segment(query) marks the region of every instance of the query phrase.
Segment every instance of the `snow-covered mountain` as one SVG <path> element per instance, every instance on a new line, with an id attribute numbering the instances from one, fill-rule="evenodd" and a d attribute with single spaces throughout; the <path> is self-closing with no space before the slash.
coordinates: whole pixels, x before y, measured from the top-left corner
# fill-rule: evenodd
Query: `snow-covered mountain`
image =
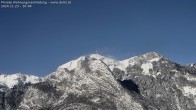
<path id="1" fill-rule="evenodd" d="M 4 74 L 0 74 L 0 85 L 3 85 L 8 87 L 9 88 L 13 88 L 14 85 L 19 85 L 19 83 L 24 83 L 22 84 L 29 83 L 33 83 L 31 84 L 37 83 L 42 80 L 40 79 L 42 78 L 40 78 L 36 76 L 31 75 L 27 75 L 19 73 L 14 74 L 8 75 Z"/>
<path id="2" fill-rule="evenodd" d="M 88 56 L 82 56 L 75 60 L 73 60 L 58 67 L 56 71 L 43 78 L 39 78 L 34 76 L 28 76 L 20 74 L 6 75 L 0 75 L 0 92 L 0 109 L 5 110 L 31 110 L 94 110 L 92 109 L 99 110 L 196 110 L 196 68 L 195 64 L 185 65 L 181 65 L 171 61 L 158 53 L 151 52 L 146 54 L 119 61 L 97 54 L 92 54 Z"/>

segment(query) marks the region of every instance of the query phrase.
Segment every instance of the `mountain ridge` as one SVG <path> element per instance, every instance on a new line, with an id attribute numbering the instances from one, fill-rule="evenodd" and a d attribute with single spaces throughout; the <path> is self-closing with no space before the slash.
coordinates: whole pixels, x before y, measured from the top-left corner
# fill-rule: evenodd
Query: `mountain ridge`
<path id="1" fill-rule="evenodd" d="M 4 85 L 0 86 L 0 109 L 5 110 L 17 109 L 24 110 L 30 109 L 35 110 L 41 109 L 48 110 L 68 110 L 72 109 L 77 110 L 83 109 L 88 110 L 96 109 L 105 110 L 133 110 L 131 109 L 140 110 L 189 110 L 196 109 L 196 70 L 194 64 L 184 66 L 171 61 L 163 56 L 155 52 L 152 52 L 119 61 L 97 54 L 92 54 L 87 56 L 83 56 L 59 66 L 56 71 L 42 78 L 41 77 L 37 83 L 26 83 L 24 79 L 19 85 L 17 82 L 13 88 L 9 87 L 8 88 Z M 10 99 L 12 99 L 19 100 L 17 103 Z"/>

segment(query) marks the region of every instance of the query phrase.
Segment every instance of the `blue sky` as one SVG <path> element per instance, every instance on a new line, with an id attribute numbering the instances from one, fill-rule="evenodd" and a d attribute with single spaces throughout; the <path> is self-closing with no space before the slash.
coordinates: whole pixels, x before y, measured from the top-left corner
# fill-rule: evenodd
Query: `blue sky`
<path id="1" fill-rule="evenodd" d="M 196 63 L 196 0 L 117 0 L 72 0 L 72 4 L 65 6 L 38 6 L 28 9 L 0 9 L 0 73 L 14 73 L 19 72 L 41 76 L 46 75 L 56 70 L 59 65 L 83 55 L 97 52 L 104 55 L 113 57 L 117 59 L 123 59 L 153 51 L 157 52 L 176 62 L 181 64 Z"/>

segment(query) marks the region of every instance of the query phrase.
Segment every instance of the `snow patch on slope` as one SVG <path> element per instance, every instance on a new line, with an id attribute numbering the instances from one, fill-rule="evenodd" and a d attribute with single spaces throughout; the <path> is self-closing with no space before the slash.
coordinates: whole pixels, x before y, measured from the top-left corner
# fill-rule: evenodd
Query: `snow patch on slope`
<path id="1" fill-rule="evenodd" d="M 19 73 L 16 74 L 8 75 L 1 74 L 0 77 L 0 83 L 1 85 L 5 85 L 9 88 L 11 88 L 15 85 L 19 84 L 20 83 L 33 83 L 31 84 L 38 83 L 40 80 L 40 78 L 32 75 L 26 75 Z"/>
<path id="2" fill-rule="evenodd" d="M 191 86 L 186 86 L 184 87 L 183 88 L 183 92 L 185 96 L 189 96 L 190 94 L 195 95 L 196 95 L 196 88 L 192 88 Z"/>
<path id="3" fill-rule="evenodd" d="M 186 73 L 185 78 L 190 81 L 196 81 L 196 77 L 192 75 L 191 75 L 188 73 Z"/>
<path id="4" fill-rule="evenodd" d="M 128 59 L 120 61 L 119 61 L 124 67 L 128 67 L 134 65 L 135 63 L 134 58 L 136 57 Z"/>
<path id="5" fill-rule="evenodd" d="M 153 62 L 157 62 L 164 56 L 158 55 L 160 54 L 153 52 L 152 52 L 139 56 L 135 56 L 131 58 L 120 61 L 119 62 L 125 66 L 123 67 L 127 67 L 132 66 L 136 64 L 140 64 L 142 60 L 143 63 L 143 61 L 151 63 Z"/>
<path id="6" fill-rule="evenodd" d="M 154 58 L 148 61 L 152 62 L 157 62 L 161 59 L 159 58 Z"/>
<path id="7" fill-rule="evenodd" d="M 115 59 L 105 57 L 98 54 L 92 54 L 88 57 L 93 58 L 103 61 L 108 67 L 109 67 L 112 72 L 114 68 L 118 68 L 122 70 L 125 70 L 125 68 L 124 64 L 123 64 L 118 61 L 114 60 Z"/>
<path id="8" fill-rule="evenodd" d="M 85 60 L 85 56 L 81 56 L 81 57 L 75 60 L 73 60 L 58 67 L 58 69 L 65 68 L 66 68 L 70 71 L 76 68 L 78 64 L 78 61 L 83 60 Z"/>
<path id="9" fill-rule="evenodd" d="M 143 64 L 142 63 L 141 67 L 143 70 L 143 72 L 141 73 L 148 75 L 150 75 L 150 69 L 154 70 L 153 69 L 153 67 L 152 63 L 148 62 Z"/>

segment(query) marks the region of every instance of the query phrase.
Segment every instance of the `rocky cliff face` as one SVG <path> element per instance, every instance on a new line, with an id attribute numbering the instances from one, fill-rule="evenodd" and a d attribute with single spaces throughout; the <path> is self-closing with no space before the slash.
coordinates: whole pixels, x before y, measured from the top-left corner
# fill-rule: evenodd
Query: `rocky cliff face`
<path id="1" fill-rule="evenodd" d="M 22 80 L 18 83 L 14 84 L 14 86 L 9 86 L 5 83 L 0 83 L 0 109 L 5 110 L 71 110 L 112 110 L 192 110 L 196 109 L 196 69 L 195 64 L 187 65 L 181 65 L 173 62 L 154 52 L 153 52 L 121 61 L 117 61 L 97 54 L 93 54 L 88 56 L 83 56 L 58 67 L 56 71 L 43 78 L 35 79 L 30 81 Z M 3 82 L 1 77 L 0 82 Z"/>

